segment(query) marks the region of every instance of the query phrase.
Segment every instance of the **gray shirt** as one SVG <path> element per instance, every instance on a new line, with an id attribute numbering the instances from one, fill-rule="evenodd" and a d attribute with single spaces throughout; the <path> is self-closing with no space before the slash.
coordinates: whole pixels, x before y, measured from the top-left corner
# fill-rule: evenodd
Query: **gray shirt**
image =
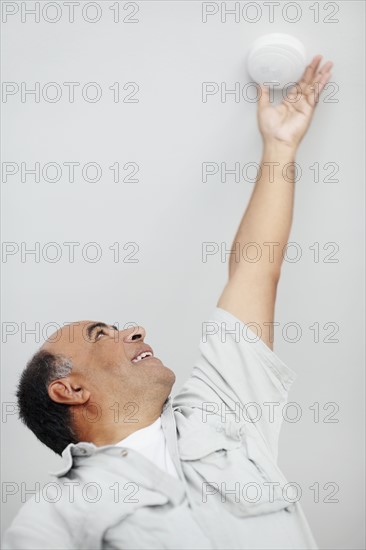
<path id="1" fill-rule="evenodd" d="M 298 486 L 287 481 L 277 464 L 279 434 L 283 418 L 282 411 L 295 375 L 251 329 L 234 316 L 220 308 L 215 308 L 201 339 L 200 352 L 190 376 L 174 399 L 168 397 L 160 417 L 171 457 L 179 475 L 178 479 L 163 471 L 147 458 L 133 449 L 112 445 L 98 447 L 88 442 L 67 445 L 63 453 L 65 467 L 55 474 L 46 494 L 31 497 L 23 506 L 4 536 L 4 549 L 205 549 L 317 549 L 316 545 L 301 507 Z"/>

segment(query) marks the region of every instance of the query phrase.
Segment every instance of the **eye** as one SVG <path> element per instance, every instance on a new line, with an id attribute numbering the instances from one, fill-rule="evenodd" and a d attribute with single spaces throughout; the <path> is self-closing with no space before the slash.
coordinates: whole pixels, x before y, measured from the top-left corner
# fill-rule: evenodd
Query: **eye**
<path id="1" fill-rule="evenodd" d="M 100 329 L 96 334 L 95 340 L 101 339 L 100 338 L 101 335 L 106 335 L 105 331 L 103 330 L 105 329 Z"/>

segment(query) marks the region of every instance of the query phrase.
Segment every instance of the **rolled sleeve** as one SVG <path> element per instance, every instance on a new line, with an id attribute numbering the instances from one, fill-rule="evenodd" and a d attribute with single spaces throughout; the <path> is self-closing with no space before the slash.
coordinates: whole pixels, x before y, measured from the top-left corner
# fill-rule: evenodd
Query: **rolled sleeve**
<path id="1" fill-rule="evenodd" d="M 287 402 L 288 394 L 296 375 L 248 326 L 226 310 L 216 307 L 208 320 L 202 323 L 202 333 L 199 349 L 199 354 L 190 377 L 173 400 L 173 406 L 191 406 L 213 411 L 220 415 L 223 421 L 233 415 L 239 416 L 240 420 L 253 423 L 257 429 L 259 436 L 263 438 L 273 457 L 277 460 L 279 435 L 283 417 L 283 408 Z"/>

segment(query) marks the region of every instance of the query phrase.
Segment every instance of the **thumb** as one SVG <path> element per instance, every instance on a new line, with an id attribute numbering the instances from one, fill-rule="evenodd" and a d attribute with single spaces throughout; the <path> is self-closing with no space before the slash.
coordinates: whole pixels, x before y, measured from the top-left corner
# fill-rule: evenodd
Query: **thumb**
<path id="1" fill-rule="evenodd" d="M 270 105 L 269 97 L 269 88 L 263 85 L 259 84 L 257 85 L 258 93 L 258 105 L 260 109 L 261 109 Z"/>

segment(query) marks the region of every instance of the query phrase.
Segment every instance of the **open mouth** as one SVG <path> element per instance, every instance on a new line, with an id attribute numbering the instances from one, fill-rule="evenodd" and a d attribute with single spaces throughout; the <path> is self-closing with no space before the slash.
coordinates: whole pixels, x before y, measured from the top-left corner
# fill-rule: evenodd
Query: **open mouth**
<path id="1" fill-rule="evenodd" d="M 140 361 L 144 361 L 151 357 L 153 357 L 153 355 L 150 351 L 146 351 L 141 353 L 130 362 L 135 363 L 139 363 Z"/>

